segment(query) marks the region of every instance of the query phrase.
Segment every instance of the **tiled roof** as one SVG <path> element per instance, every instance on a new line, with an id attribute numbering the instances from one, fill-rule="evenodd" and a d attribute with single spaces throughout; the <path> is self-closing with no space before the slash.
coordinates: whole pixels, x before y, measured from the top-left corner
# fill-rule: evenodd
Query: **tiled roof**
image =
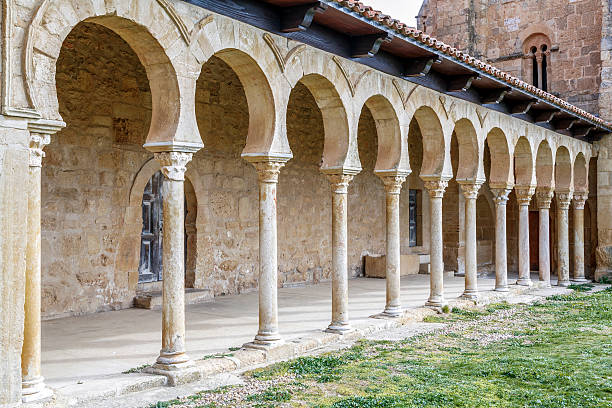
<path id="1" fill-rule="evenodd" d="M 539 98 L 547 101 L 600 125 L 610 128 L 612 128 L 612 123 L 604 120 L 557 97 L 519 79 L 461 51 L 448 45 L 421 31 L 372 8 L 358 1 L 352 0 L 332 0 L 344 8 L 359 14 L 363 17 L 374 22 L 381 24 L 401 35 L 418 41 L 424 45 L 440 52 L 453 59 L 471 66 L 477 70 L 492 76 L 514 87 L 519 88 Z"/>

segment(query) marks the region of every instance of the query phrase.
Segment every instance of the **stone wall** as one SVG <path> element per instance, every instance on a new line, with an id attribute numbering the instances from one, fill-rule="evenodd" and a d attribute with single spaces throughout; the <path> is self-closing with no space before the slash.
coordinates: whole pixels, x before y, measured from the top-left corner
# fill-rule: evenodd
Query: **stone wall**
<path id="1" fill-rule="evenodd" d="M 114 268 L 117 256 L 117 249 L 130 187 L 135 174 L 151 155 L 142 148 L 148 129 L 151 112 L 151 97 L 146 74 L 137 57 L 123 40 L 109 30 L 94 24 L 80 24 L 66 39 L 57 65 L 57 87 L 61 113 L 68 126 L 53 137 L 52 142 L 46 149 L 42 175 L 42 276 L 43 282 L 42 305 L 43 315 L 78 314 L 121 307 L 130 299 L 125 287 L 115 284 Z"/>
<path id="2" fill-rule="evenodd" d="M 509 73 L 531 83 L 533 79 L 525 73 L 532 62 L 523 58 L 523 41 L 533 33 L 543 33 L 551 39 L 551 51 L 548 75 L 548 90 L 573 104 L 595 114 L 599 113 L 599 85 L 603 59 L 604 67 L 610 64 L 609 50 L 600 56 L 602 20 L 602 0 L 498 0 L 494 1 L 472 0 L 428 0 L 420 13 L 419 28 L 441 40 L 476 57 L 480 58 Z M 609 30 L 604 23 L 604 31 Z M 608 42 L 604 39 L 604 48 Z"/>
<path id="3" fill-rule="evenodd" d="M 601 48 L 601 59 L 602 63 L 601 74 L 601 80 L 599 92 L 600 96 L 599 113 L 601 117 L 612 121 L 612 3 L 608 0 L 601 0 L 602 17 Z"/>

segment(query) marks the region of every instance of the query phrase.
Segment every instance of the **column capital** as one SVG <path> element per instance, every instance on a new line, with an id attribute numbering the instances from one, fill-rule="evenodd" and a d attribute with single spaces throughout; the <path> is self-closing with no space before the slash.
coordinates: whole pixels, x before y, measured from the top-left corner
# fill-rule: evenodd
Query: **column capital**
<path id="1" fill-rule="evenodd" d="M 515 186 L 515 193 L 517 197 L 518 204 L 521 206 L 529 206 L 531 199 L 535 192 L 535 186 Z"/>
<path id="2" fill-rule="evenodd" d="M 573 194 L 571 190 L 567 190 L 563 191 L 558 191 L 556 192 L 556 196 L 558 207 L 561 210 L 568 210 L 570 206 L 572 200 L 572 196 Z"/>
<path id="3" fill-rule="evenodd" d="M 542 188 L 537 188 L 536 193 L 536 197 L 537 201 L 538 209 L 550 209 L 551 204 L 554 194 L 554 189 L 549 187 L 540 187 Z"/>
<path id="4" fill-rule="evenodd" d="M 255 167 L 258 174 L 259 181 L 262 183 L 267 183 L 274 184 L 278 183 L 278 180 L 281 168 L 285 166 L 287 160 L 268 160 L 264 161 L 254 161 L 250 163 Z"/>
<path id="5" fill-rule="evenodd" d="M 401 191 L 402 186 L 406 179 L 406 176 L 402 175 L 379 175 L 385 187 L 386 192 L 389 194 L 399 195 Z"/>
<path id="6" fill-rule="evenodd" d="M 481 182 L 462 182 L 460 183 L 461 189 L 466 200 L 470 200 L 470 199 L 474 200 L 478 198 L 478 193 L 483 183 Z"/>
<path id="7" fill-rule="evenodd" d="M 577 210 L 584 210 L 585 205 L 586 201 L 588 198 L 588 192 L 574 192 L 573 197 L 573 208 Z"/>
<path id="8" fill-rule="evenodd" d="M 334 193 L 341 194 L 348 194 L 348 186 L 355 176 L 352 174 L 346 174 L 342 173 L 336 174 L 331 174 L 326 174 L 327 179 L 331 186 Z"/>
<path id="9" fill-rule="evenodd" d="M 29 149 L 29 167 L 42 167 L 42 160 L 45 156 L 44 147 L 50 143 L 51 139 L 50 134 L 39 133 L 35 132 L 30 132 Z"/>
<path id="10" fill-rule="evenodd" d="M 428 191 L 431 198 L 443 198 L 445 191 L 448 186 L 448 180 L 444 179 L 434 179 L 430 180 L 424 180 L 424 186 Z"/>
<path id="11" fill-rule="evenodd" d="M 166 152 L 158 152 L 154 153 L 155 159 L 160 163 L 162 172 L 169 180 L 178 181 L 184 181 L 185 179 L 186 166 L 192 159 L 193 153 L 189 152 L 170 151 Z"/>
<path id="12" fill-rule="evenodd" d="M 507 204 L 511 190 L 510 188 L 490 188 L 490 190 L 494 197 L 494 201 L 496 205 L 500 205 L 504 206 Z"/>

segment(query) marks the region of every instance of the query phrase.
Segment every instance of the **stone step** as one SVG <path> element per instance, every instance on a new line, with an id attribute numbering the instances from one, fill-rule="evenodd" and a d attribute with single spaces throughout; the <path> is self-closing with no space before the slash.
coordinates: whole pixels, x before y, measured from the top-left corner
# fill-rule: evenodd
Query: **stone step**
<path id="1" fill-rule="evenodd" d="M 149 292 L 139 292 L 134 299 L 134 307 L 146 309 L 157 309 L 161 308 L 162 302 L 162 291 L 151 291 Z M 199 289 L 187 288 L 185 291 L 185 304 L 195 304 L 209 302 L 214 299 L 214 295 L 211 289 Z"/>

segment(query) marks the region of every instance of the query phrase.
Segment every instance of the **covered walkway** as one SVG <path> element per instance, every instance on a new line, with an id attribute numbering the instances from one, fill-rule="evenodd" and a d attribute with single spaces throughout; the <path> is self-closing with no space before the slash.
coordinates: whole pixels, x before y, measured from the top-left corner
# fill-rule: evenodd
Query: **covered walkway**
<path id="1" fill-rule="evenodd" d="M 113 374 L 117 374 L 153 361 L 159 352 L 161 310 L 127 309 L 119 311 L 78 317 L 64 318 L 43 322 L 42 362 L 46 383 L 56 390 L 81 382 L 85 383 Z M 189 355 L 194 359 L 200 359 L 207 355 L 228 351 L 228 347 L 238 347 L 251 340 L 258 327 L 257 292 L 233 296 L 217 297 L 213 302 L 186 306 L 187 335 Z M 284 288 L 279 290 L 279 326 L 282 334 L 287 341 L 320 331 L 328 326 L 331 310 L 331 283 L 323 283 L 319 285 L 295 288 Z M 349 281 L 349 298 L 350 320 L 356 326 L 367 323 L 369 316 L 381 312 L 385 306 L 385 280 L 360 278 Z M 402 278 L 401 289 L 402 302 L 406 308 L 422 307 L 429 294 L 429 275 L 412 275 Z M 445 293 L 448 300 L 452 300 L 464 293 L 464 277 L 445 278 Z M 491 291 L 495 285 L 495 279 L 479 279 L 479 288 L 483 291 Z"/>

